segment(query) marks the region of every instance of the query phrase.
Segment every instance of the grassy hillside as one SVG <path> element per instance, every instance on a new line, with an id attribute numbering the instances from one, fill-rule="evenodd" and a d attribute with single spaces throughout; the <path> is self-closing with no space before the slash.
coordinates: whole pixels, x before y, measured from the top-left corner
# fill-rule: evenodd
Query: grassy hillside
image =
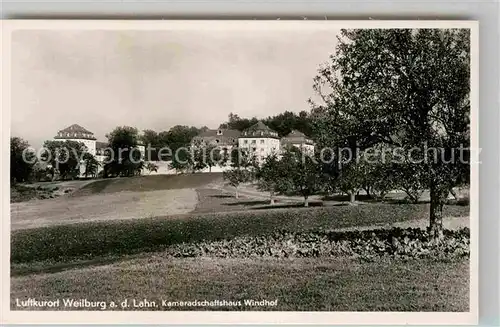
<path id="1" fill-rule="evenodd" d="M 195 173 L 193 174 L 169 175 L 162 175 L 140 176 L 124 178 L 112 178 L 99 180 L 86 185 L 71 195 L 73 196 L 81 196 L 94 194 L 111 193 L 126 191 L 150 191 L 201 187 L 214 182 L 222 180 L 222 173 Z"/>
<path id="2" fill-rule="evenodd" d="M 112 255 L 124 255 L 142 252 L 151 252 L 160 251 L 167 246 L 184 242 L 227 239 L 245 235 L 265 235 L 279 230 L 296 231 L 319 230 L 329 230 L 357 226 L 373 225 L 428 218 L 429 205 L 379 205 L 353 207 L 349 206 L 341 207 L 305 208 L 243 211 L 213 214 L 209 213 L 178 216 L 71 224 L 13 231 L 11 235 L 11 263 L 19 263 L 45 260 L 66 261 L 76 259 L 90 259 L 101 256 Z M 467 216 L 470 208 L 462 206 L 445 206 L 445 216 Z"/>

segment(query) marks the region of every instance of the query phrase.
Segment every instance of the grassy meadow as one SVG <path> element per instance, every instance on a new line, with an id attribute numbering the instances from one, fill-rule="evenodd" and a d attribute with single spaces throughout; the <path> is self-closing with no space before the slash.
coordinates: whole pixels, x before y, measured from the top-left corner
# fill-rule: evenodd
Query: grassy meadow
<path id="1" fill-rule="evenodd" d="M 98 301 L 119 300 L 123 298 L 178 301 L 211 300 L 278 299 L 277 307 L 260 307 L 204 308 L 215 310 L 266 310 L 401 311 L 464 311 L 468 310 L 469 272 L 467 257 L 448 260 L 383 258 L 366 261 L 348 257 L 292 257 L 288 258 L 256 257 L 173 257 L 167 253 L 170 248 L 202 242 L 227 242 L 253 236 L 258 241 L 278 232 L 315 233 L 343 230 L 419 226 L 428 219 L 429 204 L 373 203 L 355 206 L 317 206 L 305 208 L 282 204 L 271 208 L 263 199 L 242 198 L 237 200 L 211 185 L 221 182 L 218 173 L 173 176 L 145 176 L 137 178 L 96 181 L 86 185 L 66 198 L 67 203 L 75 203 L 74 211 L 84 216 L 99 207 L 99 203 L 115 197 L 126 200 L 125 210 L 119 211 L 119 202 L 106 206 L 110 211 L 123 212 L 122 219 L 82 220 L 57 220 L 43 226 L 13 228 L 11 235 L 11 300 L 33 298 L 43 299 L 82 298 Z M 190 203 L 187 212 L 174 213 L 165 205 L 172 202 L 168 195 L 187 191 L 198 195 Z M 159 210 L 153 215 L 135 217 L 131 206 L 137 205 L 137 198 L 146 204 L 157 203 Z M 444 216 L 466 219 L 470 207 L 463 205 L 446 205 Z M 51 204 L 38 215 L 63 217 L 64 209 L 55 215 L 49 211 L 60 198 L 41 201 Z M 175 308 L 197 310 L 203 308 Z"/>

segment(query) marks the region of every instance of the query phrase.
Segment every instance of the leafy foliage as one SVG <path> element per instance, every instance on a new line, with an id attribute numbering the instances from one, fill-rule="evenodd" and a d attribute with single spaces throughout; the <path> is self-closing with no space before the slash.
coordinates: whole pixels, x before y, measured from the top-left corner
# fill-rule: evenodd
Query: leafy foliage
<path id="1" fill-rule="evenodd" d="M 72 179 L 77 178 L 80 174 L 80 165 L 82 162 L 83 157 L 87 150 L 86 146 L 80 142 L 65 140 L 67 141 L 46 141 L 44 144 L 45 151 L 41 156 L 43 160 L 52 167 L 53 179 L 58 174 L 61 179 Z"/>
<path id="2" fill-rule="evenodd" d="M 402 229 L 394 228 L 386 230 L 384 229 L 347 232 L 301 232 L 301 233 L 282 231 L 270 235 L 253 237 L 246 236 L 212 242 L 184 243 L 174 245 L 166 249 L 166 253 L 174 257 L 196 257 L 201 256 L 229 258 L 270 257 L 286 258 L 291 257 L 355 257 L 367 260 L 372 260 L 379 257 L 391 257 L 403 259 L 422 258 L 441 259 L 469 257 L 470 233 L 468 227 L 456 231 L 446 230 L 444 234 L 444 238 L 437 243 L 426 230 L 415 228 Z"/>
<path id="3" fill-rule="evenodd" d="M 346 142 L 362 150 L 378 144 L 385 144 L 403 149 L 406 153 L 411 149 L 433 148 L 437 151 L 436 159 L 411 164 L 416 165 L 421 173 L 417 174 L 420 183 L 430 188 L 431 198 L 430 224 L 437 238 L 442 234 L 442 208 L 450 189 L 467 181 L 469 177 L 469 118 L 470 104 L 469 100 L 470 82 L 470 31 L 457 29 L 394 29 L 388 30 L 365 29 L 361 30 L 343 30 L 336 53 L 328 65 L 321 67 L 315 80 L 314 87 L 323 100 L 322 104 L 314 104 L 313 112 L 315 133 L 319 144 L 333 147 Z M 405 165 L 393 167 L 403 171 L 409 168 Z"/>
<path id="4" fill-rule="evenodd" d="M 155 163 L 151 162 L 147 162 L 146 166 L 145 167 L 149 172 L 149 173 L 153 172 L 157 172 L 159 167 Z"/>
<path id="5" fill-rule="evenodd" d="M 278 155 L 273 153 L 265 158 L 261 166 L 257 168 L 256 177 L 257 181 L 257 185 L 260 190 L 270 192 L 270 203 L 274 205 L 274 195 L 278 193 L 285 193 L 292 188 L 291 184 L 286 167 L 283 162 L 278 157 Z"/>
<path id="6" fill-rule="evenodd" d="M 85 167 L 84 174 L 85 177 L 96 177 L 100 166 L 100 162 L 90 153 L 85 153 L 83 157 Z"/>
<path id="7" fill-rule="evenodd" d="M 138 171 L 142 170 L 143 164 L 141 160 L 141 154 L 137 146 L 139 137 L 137 128 L 129 127 L 130 126 L 116 127 L 112 132 L 107 135 L 110 150 L 107 155 L 106 163 L 104 166 L 104 177 L 127 176 L 133 176 L 137 175 Z"/>
<path id="8" fill-rule="evenodd" d="M 289 186 L 289 191 L 293 194 L 299 194 L 304 197 L 304 205 L 308 207 L 308 197 L 323 189 L 321 166 L 316 160 L 307 153 L 295 147 L 291 147 L 286 149 L 281 159 L 282 168 L 279 169 L 287 172 L 283 181 L 278 184 L 284 187 Z"/>
<path id="9" fill-rule="evenodd" d="M 37 161 L 36 154 L 29 150 L 30 146 L 28 142 L 18 137 L 10 137 L 10 180 L 12 184 L 29 181 L 31 179 L 34 167 L 34 165 Z"/>

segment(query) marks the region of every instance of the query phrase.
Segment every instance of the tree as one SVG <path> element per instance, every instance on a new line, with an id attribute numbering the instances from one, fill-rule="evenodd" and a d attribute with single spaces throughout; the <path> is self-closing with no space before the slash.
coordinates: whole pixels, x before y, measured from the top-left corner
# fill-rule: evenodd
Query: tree
<path id="1" fill-rule="evenodd" d="M 256 172 L 257 166 L 255 158 L 249 154 L 247 150 L 239 148 L 233 148 L 230 154 L 231 160 L 231 169 L 223 172 L 223 177 L 226 182 L 231 186 L 235 187 L 235 197 L 239 198 L 238 188 L 241 184 L 250 182 L 255 179 Z"/>
<path id="2" fill-rule="evenodd" d="M 223 172 L 223 177 L 227 182 L 227 183 L 235 188 L 235 198 L 238 199 L 239 197 L 238 189 L 239 185 L 251 181 L 251 174 L 248 170 L 235 168 L 234 169 L 228 170 Z"/>
<path id="3" fill-rule="evenodd" d="M 157 165 L 152 162 L 147 162 L 146 167 L 145 165 L 146 170 L 148 170 L 150 175 L 153 171 L 156 172 L 157 172 L 159 167 L 157 166 L 159 165 Z"/>
<path id="4" fill-rule="evenodd" d="M 30 150 L 30 146 L 28 142 L 18 137 L 10 137 L 10 172 L 11 176 L 10 178 L 11 184 L 20 183 L 29 181 L 32 175 L 34 164 L 38 161 L 34 152 Z"/>
<path id="5" fill-rule="evenodd" d="M 145 159 L 151 161 L 157 161 L 159 160 L 158 153 L 159 150 L 162 146 L 159 136 L 157 132 L 152 130 L 144 130 L 143 133 L 142 139 L 144 143 L 146 150 L 149 148 L 152 149 L 148 152 L 148 150 L 146 153 L 149 153 L 150 157 Z"/>
<path id="6" fill-rule="evenodd" d="M 470 58 L 470 31 L 463 29 L 390 29 L 365 29 L 361 30 L 342 30 L 337 49 L 329 64 L 321 67 L 314 81 L 314 87 L 324 103 L 314 104 L 315 126 L 322 143 L 329 144 L 340 139 L 354 139 L 362 150 L 381 143 L 397 147 L 405 153 L 414 148 L 421 149 L 428 147 L 437 153 L 433 160 L 410 162 L 423 172 L 419 178 L 421 183 L 430 189 L 431 204 L 429 218 L 431 235 L 439 239 L 442 235 L 443 206 L 452 187 L 468 181 L 470 168 L 469 164 Z M 404 171 L 408 166 L 402 165 L 394 167 Z"/>
<path id="7" fill-rule="evenodd" d="M 210 172 L 212 171 L 212 167 L 223 166 L 227 163 L 228 159 L 228 153 L 219 146 L 210 144 L 203 146 L 192 145 L 191 150 L 192 150 L 194 169 L 195 171 L 202 170 L 208 167 Z"/>
<path id="8" fill-rule="evenodd" d="M 92 154 L 87 152 L 83 156 L 85 167 L 84 175 L 86 178 L 90 176 L 95 178 L 97 175 L 100 164 L 97 160 Z"/>
<path id="9" fill-rule="evenodd" d="M 57 173 L 62 180 L 77 178 L 80 174 L 80 166 L 83 162 L 83 157 L 87 150 L 86 146 L 81 142 L 71 141 L 68 140 L 64 141 L 46 141 L 44 144 L 44 152 L 41 156 L 43 161 L 50 165 L 52 170 L 52 179 L 55 180 Z"/>
<path id="10" fill-rule="evenodd" d="M 230 113 L 228 117 L 228 121 L 224 123 L 220 124 L 219 128 L 228 129 L 230 129 L 242 131 L 250 127 L 258 122 L 258 118 L 254 117 L 250 119 L 245 118 L 241 118 L 236 114 Z"/>
<path id="11" fill-rule="evenodd" d="M 173 153 L 172 160 L 169 166 L 172 169 L 176 170 L 177 173 L 181 173 L 194 172 L 195 170 L 195 165 L 192 154 L 188 150 L 187 148 L 179 148 Z"/>
<path id="12" fill-rule="evenodd" d="M 273 205 L 275 201 L 274 197 L 276 193 L 283 193 L 290 190 L 290 181 L 288 178 L 288 172 L 284 164 L 278 158 L 277 154 L 272 154 L 267 156 L 261 166 L 257 168 L 256 176 L 258 183 L 258 188 L 263 191 L 267 191 L 270 192 L 270 204 Z"/>
<path id="13" fill-rule="evenodd" d="M 104 177 L 115 176 L 135 176 L 137 171 L 137 166 L 141 161 L 141 154 L 137 146 L 139 136 L 138 135 L 138 130 L 135 128 L 127 126 L 117 127 L 111 132 L 107 136 L 110 150 L 108 154 L 107 162 L 104 167 Z"/>
<path id="14" fill-rule="evenodd" d="M 283 164 L 282 168 L 285 173 L 286 178 L 283 183 L 284 183 L 290 187 L 293 193 L 298 194 L 304 197 L 304 205 L 306 208 L 309 204 L 309 197 L 322 189 L 322 177 L 321 166 L 316 159 L 305 153 L 295 147 L 287 148 L 281 160 Z"/>

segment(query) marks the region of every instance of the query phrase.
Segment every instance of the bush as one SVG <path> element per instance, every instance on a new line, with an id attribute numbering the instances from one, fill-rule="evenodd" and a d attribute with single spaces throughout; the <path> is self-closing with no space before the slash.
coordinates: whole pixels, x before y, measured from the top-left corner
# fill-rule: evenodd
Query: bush
<path id="1" fill-rule="evenodd" d="M 291 232 L 324 231 L 342 228 L 428 218 L 429 205 L 394 205 L 376 204 L 377 205 L 284 209 L 276 209 L 194 215 L 175 217 L 164 217 L 71 224 L 13 231 L 11 237 L 11 262 L 24 262 L 50 260 L 64 261 L 79 258 L 87 259 L 107 255 L 123 255 L 149 251 L 159 251 L 171 245 L 182 243 L 208 242 L 234 238 L 240 236 L 265 236 L 284 230 Z M 460 206 L 446 206 L 444 214 L 454 216 L 465 216 L 469 214 L 469 208 Z"/>
<path id="2" fill-rule="evenodd" d="M 238 237 L 231 240 L 226 240 L 211 242 L 186 243 L 170 246 L 166 251 L 168 255 L 175 257 L 197 257 L 202 256 L 227 258 L 270 257 L 356 257 L 368 260 L 383 256 L 397 257 L 406 259 L 415 258 L 427 258 L 444 259 L 469 256 L 470 233 L 468 228 L 464 228 L 457 231 L 446 231 L 443 239 L 439 241 L 432 240 L 427 231 L 415 228 L 402 229 L 396 228 L 386 230 L 382 229 L 376 230 L 345 232 L 306 232 L 294 233 L 284 231 L 265 236 L 251 237 Z"/>

